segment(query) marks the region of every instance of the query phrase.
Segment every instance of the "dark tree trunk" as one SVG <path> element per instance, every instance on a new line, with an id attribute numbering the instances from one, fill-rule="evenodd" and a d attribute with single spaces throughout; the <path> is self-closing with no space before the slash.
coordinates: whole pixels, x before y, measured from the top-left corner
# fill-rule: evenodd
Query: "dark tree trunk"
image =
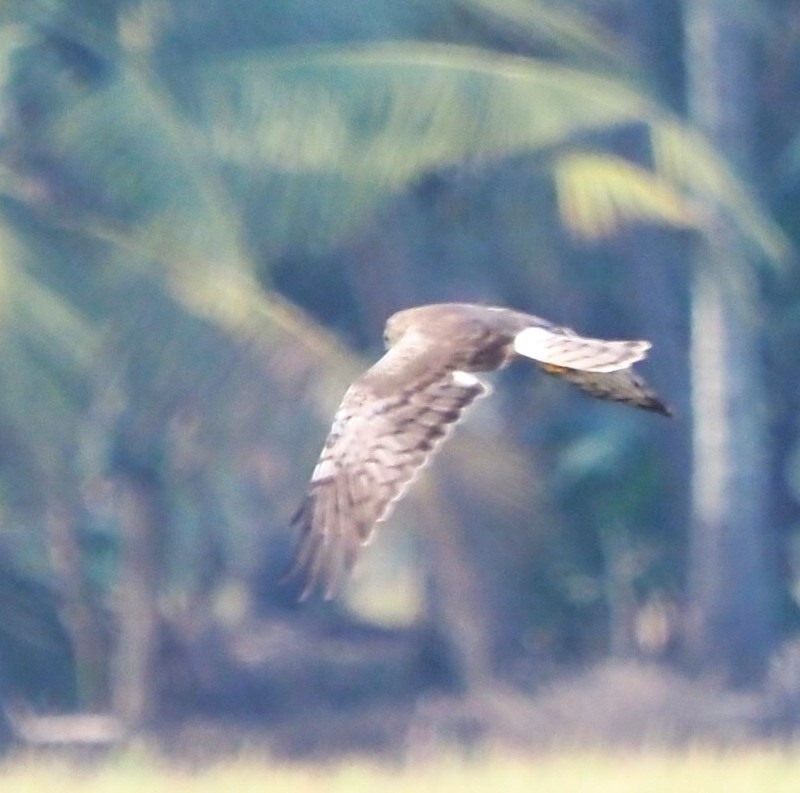
<path id="1" fill-rule="evenodd" d="M 157 592 L 160 580 L 159 547 L 165 520 L 165 512 L 162 487 L 156 476 L 147 472 L 128 472 L 116 475 L 119 523 L 122 541 L 121 562 L 116 594 L 117 637 L 112 670 L 112 695 L 114 711 L 128 730 L 135 730 L 154 716 L 157 690 L 155 671 L 158 642 Z"/>
<path id="2" fill-rule="evenodd" d="M 775 623 L 768 555 L 772 534 L 768 521 L 768 495 L 761 363 L 759 355 L 758 294 L 739 234 L 728 220 L 717 213 L 699 252 L 692 293 L 692 334 L 691 345 L 693 432 L 693 511 L 689 549 L 689 585 L 690 615 L 687 647 L 691 661 L 700 666 L 721 669 L 734 684 L 755 682 L 763 672 L 774 639 Z M 695 123 L 745 177 L 751 170 L 749 148 L 754 140 L 753 43 L 746 16 L 722 0 L 688 0 L 684 5 L 688 107 Z"/>
<path id="3" fill-rule="evenodd" d="M 79 708 L 85 711 L 99 711 L 108 707 L 108 675 L 107 670 L 108 648 L 107 633 L 103 630 L 98 609 L 93 608 L 90 588 L 85 568 L 85 560 L 76 531 L 75 510 L 61 503 L 53 503 L 48 511 L 47 521 L 50 558 L 60 594 L 62 622 L 70 637 L 75 660 Z"/>

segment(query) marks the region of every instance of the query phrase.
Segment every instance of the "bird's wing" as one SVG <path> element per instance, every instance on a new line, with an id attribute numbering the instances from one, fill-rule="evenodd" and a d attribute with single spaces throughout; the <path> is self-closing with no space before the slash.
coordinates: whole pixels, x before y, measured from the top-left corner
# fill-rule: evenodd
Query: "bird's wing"
<path id="1" fill-rule="evenodd" d="M 583 371 L 540 363 L 540 368 L 550 374 L 570 382 L 593 397 L 616 401 L 660 413 L 666 416 L 672 416 L 673 412 L 632 368 L 628 368 L 610 372 Z"/>
<path id="2" fill-rule="evenodd" d="M 650 342 L 642 340 L 606 340 L 582 337 L 569 329 L 543 324 L 525 328 L 515 335 L 514 351 L 518 354 L 535 360 L 541 369 L 575 385 L 585 392 L 596 398 L 613 400 L 661 413 L 668 416 L 672 415 L 671 409 L 650 389 L 642 378 L 631 368 L 633 364 L 645 358 L 651 346 Z"/>
<path id="3" fill-rule="evenodd" d="M 650 342 L 642 340 L 606 340 L 583 337 L 566 328 L 542 324 L 525 328 L 515 335 L 514 342 L 514 351 L 518 354 L 548 365 L 581 371 L 600 373 L 612 372 L 627 368 L 636 362 L 645 358 L 651 346 Z"/>
<path id="4" fill-rule="evenodd" d="M 427 463 L 467 406 L 487 390 L 475 376 L 453 369 L 445 352 L 411 350 L 402 340 L 348 389 L 337 412 L 329 435 L 311 478 L 306 495 L 293 519 L 301 531 L 295 557 L 289 576 L 297 572 L 305 578 L 302 600 L 319 587 L 328 599 L 334 596 L 344 576 L 353 566 L 359 547 L 368 541 L 376 523 L 388 517 L 395 502 L 402 496 L 420 468 Z"/>

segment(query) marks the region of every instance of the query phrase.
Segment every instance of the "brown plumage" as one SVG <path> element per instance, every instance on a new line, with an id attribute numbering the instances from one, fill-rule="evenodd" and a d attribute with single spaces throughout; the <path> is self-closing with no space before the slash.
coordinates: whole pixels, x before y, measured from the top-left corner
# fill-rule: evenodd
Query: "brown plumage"
<path id="1" fill-rule="evenodd" d="M 465 304 L 437 304 L 404 310 L 390 317 L 385 328 L 386 354 L 351 385 L 344 396 L 302 502 L 292 522 L 299 526 L 300 538 L 290 574 L 304 575 L 303 600 L 319 587 L 327 599 L 334 596 L 354 564 L 359 548 L 370 540 L 375 524 L 387 518 L 418 472 L 430 459 L 469 405 L 489 390 L 472 372 L 500 369 L 516 356 L 531 358 L 547 373 L 565 379 L 595 397 L 616 400 L 670 416 L 670 411 L 631 369 L 632 364 L 645 357 L 651 344 L 645 341 L 608 341 L 586 338 L 534 316 L 507 309 Z"/>

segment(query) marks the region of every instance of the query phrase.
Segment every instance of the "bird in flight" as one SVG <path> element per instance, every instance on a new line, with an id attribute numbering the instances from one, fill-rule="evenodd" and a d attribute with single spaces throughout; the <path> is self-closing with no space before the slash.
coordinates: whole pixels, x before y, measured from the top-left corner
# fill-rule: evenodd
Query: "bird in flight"
<path id="1" fill-rule="evenodd" d="M 353 567 L 360 547 L 369 542 L 376 524 L 386 520 L 421 468 L 428 463 L 470 403 L 490 392 L 474 373 L 500 369 L 516 358 L 530 358 L 542 371 L 563 379 L 597 398 L 613 400 L 671 416 L 671 411 L 630 367 L 647 356 L 651 343 L 641 340 L 603 340 L 584 337 L 535 316 L 505 308 L 449 303 L 416 307 L 397 312 L 387 320 L 385 332 L 386 353 L 347 389 L 300 506 L 292 521 L 300 533 L 294 560 L 287 576 L 303 576 L 302 601 L 319 589 L 326 599 L 332 599 Z"/>

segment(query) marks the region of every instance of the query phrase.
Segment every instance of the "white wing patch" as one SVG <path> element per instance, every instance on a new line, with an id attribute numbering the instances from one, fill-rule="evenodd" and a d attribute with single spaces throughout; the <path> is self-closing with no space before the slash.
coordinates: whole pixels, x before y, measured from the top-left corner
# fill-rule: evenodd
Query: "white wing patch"
<path id="1" fill-rule="evenodd" d="M 630 367 L 634 363 L 645 358 L 651 344 L 646 341 L 609 341 L 582 337 L 565 330 L 555 331 L 536 326 L 526 328 L 518 333 L 514 340 L 514 350 L 518 354 L 548 365 L 590 372 L 604 373 L 616 371 Z"/>
<path id="2" fill-rule="evenodd" d="M 313 481 L 318 481 L 333 476 L 336 471 L 336 466 L 330 458 L 322 457 L 316 466 L 312 474 L 311 479 Z"/>
<path id="3" fill-rule="evenodd" d="M 523 330 L 517 334 L 514 340 L 514 349 L 519 354 L 537 360 L 544 360 L 541 356 L 547 356 L 548 346 L 548 342 L 553 338 L 553 333 L 543 328 L 535 327 L 530 327 Z"/>
<path id="4" fill-rule="evenodd" d="M 471 373 L 459 370 L 454 370 L 452 373 L 453 382 L 458 386 L 469 388 L 481 385 L 483 385 L 482 381 L 477 377 Z"/>

